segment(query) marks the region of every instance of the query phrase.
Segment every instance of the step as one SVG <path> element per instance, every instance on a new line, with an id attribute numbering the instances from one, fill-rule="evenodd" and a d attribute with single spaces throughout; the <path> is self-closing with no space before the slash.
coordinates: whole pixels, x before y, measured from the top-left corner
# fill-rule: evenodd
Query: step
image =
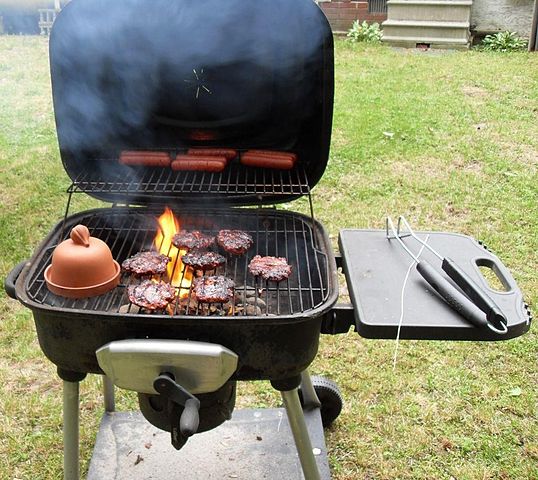
<path id="1" fill-rule="evenodd" d="M 471 7 L 473 3 L 472 0 L 388 0 L 386 5 L 391 5 L 428 6 L 446 6 L 450 7 L 461 6 L 467 6 Z"/>
<path id="2" fill-rule="evenodd" d="M 461 49 L 465 49 L 469 48 L 469 41 L 464 39 L 449 39 L 440 37 L 404 36 L 399 36 L 383 35 L 382 41 L 393 46 L 396 46 L 408 48 L 416 48 L 416 44 L 426 44 L 433 48 Z"/>
<path id="3" fill-rule="evenodd" d="M 441 38 L 453 40 L 458 39 L 468 42 L 469 33 L 469 24 L 465 22 L 428 22 L 406 21 L 392 21 L 388 20 L 382 23 L 383 36 L 405 37 L 428 38 Z"/>
<path id="4" fill-rule="evenodd" d="M 443 21 L 421 20 L 396 20 L 388 19 L 383 22 L 383 28 L 388 27 L 415 27 L 419 28 L 458 29 L 470 29 L 470 22 L 464 21 Z"/>
<path id="5" fill-rule="evenodd" d="M 448 3 L 417 1 L 412 2 L 394 0 L 387 2 L 387 18 L 390 20 L 405 20 L 428 21 L 445 21 L 466 22 L 470 22 L 471 8 L 470 4 L 459 4 L 462 2 L 449 2 L 457 5 L 451 5 Z"/>

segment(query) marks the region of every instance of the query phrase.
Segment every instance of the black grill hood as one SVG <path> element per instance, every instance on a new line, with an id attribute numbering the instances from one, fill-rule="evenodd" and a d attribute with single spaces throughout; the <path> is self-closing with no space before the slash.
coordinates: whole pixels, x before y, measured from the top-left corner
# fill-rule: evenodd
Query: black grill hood
<path id="1" fill-rule="evenodd" d="M 50 41 L 50 57 L 54 106 L 58 137 L 63 165 L 73 181 L 83 173 L 96 170 L 105 179 L 124 175 L 116 160 L 123 149 L 164 150 L 180 154 L 185 148 L 205 146 L 292 151 L 298 154 L 300 167 L 308 172 L 308 182 L 311 187 L 321 178 L 327 164 L 330 141 L 334 85 L 332 32 L 324 15 L 312 0 L 100 0 L 73 0 L 62 11 L 55 22 Z M 88 192 L 104 200 L 119 200 L 113 194 L 98 192 Z M 260 199 L 247 195 L 238 203 L 249 204 Z M 281 196 L 264 201 L 290 200 Z"/>

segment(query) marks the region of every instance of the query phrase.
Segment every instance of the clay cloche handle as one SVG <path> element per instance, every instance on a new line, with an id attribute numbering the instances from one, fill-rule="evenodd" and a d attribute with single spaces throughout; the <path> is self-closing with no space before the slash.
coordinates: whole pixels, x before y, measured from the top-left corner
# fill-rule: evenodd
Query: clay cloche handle
<path id="1" fill-rule="evenodd" d="M 77 245 L 80 245 L 86 247 L 90 247 L 90 233 L 87 227 L 83 225 L 79 224 L 74 227 L 71 231 L 70 236 L 71 240 Z"/>

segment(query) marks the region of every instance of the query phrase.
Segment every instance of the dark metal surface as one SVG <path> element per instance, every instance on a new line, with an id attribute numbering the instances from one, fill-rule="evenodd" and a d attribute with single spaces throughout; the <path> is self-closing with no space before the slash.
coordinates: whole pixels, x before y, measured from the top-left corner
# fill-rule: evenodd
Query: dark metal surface
<path id="1" fill-rule="evenodd" d="M 65 171 L 77 183 L 81 173 L 104 169 L 102 176 L 105 181 L 114 181 L 119 153 L 126 150 L 166 151 L 174 155 L 193 147 L 232 148 L 239 151 L 254 149 L 295 152 L 300 165 L 307 170 L 310 188 L 319 181 L 327 165 L 331 134 L 334 89 L 333 38 L 327 18 L 312 0 L 259 0 L 255 2 L 228 0 L 223 8 L 222 0 L 208 0 L 201 2 L 158 0 L 73 0 L 58 14 L 50 39 L 51 80 L 58 140 Z M 286 196 L 278 191 L 234 190 L 235 168 L 227 167 L 221 179 L 231 187 L 216 191 L 201 180 L 207 195 L 227 199 L 235 204 L 250 205 L 260 202 L 280 202 L 305 194 L 286 182 L 296 182 L 293 177 L 275 178 L 275 184 L 292 190 Z M 145 204 L 162 201 L 164 193 L 183 203 L 200 201 L 191 191 L 201 193 L 195 189 L 145 190 L 146 182 L 129 185 L 129 199 Z M 123 190 L 91 188 L 84 191 L 102 200 L 116 202 Z M 189 175 L 177 175 L 162 167 L 156 176 L 170 174 L 181 183 Z M 229 170 L 232 175 L 232 183 L 224 178 Z M 143 167 L 135 170 L 146 177 Z M 147 168 L 148 175 L 152 177 L 154 168 Z M 141 186 L 140 195 L 134 193 L 137 186 Z"/>
<path id="2" fill-rule="evenodd" d="M 265 303 L 260 314 L 212 315 L 200 308 L 189 316 L 177 303 L 173 315 L 141 313 L 129 305 L 126 288 L 134 279 L 124 277 L 119 287 L 103 296 L 78 300 L 62 298 L 49 292 L 43 278 L 44 270 L 50 262 L 53 249 L 67 234 L 71 226 L 85 222 L 93 236 L 97 235 L 111 247 L 114 257 L 119 261 L 145 248 L 150 248 L 157 228 L 156 218 L 162 212 L 144 208 L 115 208 L 83 212 L 68 218 L 64 235 L 60 236 L 61 224 L 57 225 L 37 250 L 28 267 L 23 270 L 16 283 L 17 298 L 33 311 L 40 346 L 47 357 L 60 368 L 77 372 L 102 373 L 95 356 L 95 351 L 107 342 L 128 338 L 185 339 L 221 344 L 239 355 L 239 364 L 234 379 L 277 379 L 288 378 L 306 369 L 317 353 L 321 321 L 330 313 L 339 292 L 329 238 L 321 225 L 300 214 L 267 209 L 252 209 L 177 212 L 184 228 L 198 228 L 212 233 L 222 228 L 245 228 L 254 237 L 254 245 L 244 257 L 230 257 L 222 272 L 235 280 L 238 292 L 254 292 L 255 298 Z M 263 283 L 248 273 L 248 260 L 256 254 L 287 257 L 294 270 L 288 281 Z"/>
<path id="3" fill-rule="evenodd" d="M 361 336 L 369 338 L 396 338 L 401 314 L 403 315 L 400 334 L 401 339 L 478 340 L 500 341 L 520 336 L 530 329 L 530 319 L 523 300 L 522 294 L 512 276 L 501 260 L 471 238 L 460 234 L 435 232 L 417 232 L 420 237 L 445 256 L 450 256 L 474 282 L 481 286 L 495 301 L 508 320 L 508 333 L 500 335 L 487 328 L 477 328 L 451 308 L 420 275 L 414 267 L 414 262 L 400 246 L 386 238 L 385 231 L 377 230 L 341 230 L 339 240 L 340 248 L 344 261 L 344 268 L 351 299 L 354 306 L 357 331 Z M 505 291 L 493 290 L 483 276 L 479 267 L 488 266 L 501 280 Z M 424 249 L 419 259 L 434 262 L 439 260 L 430 252 Z M 414 247 L 421 244 L 409 237 L 404 240 Z M 409 275 L 406 283 L 407 271 Z"/>

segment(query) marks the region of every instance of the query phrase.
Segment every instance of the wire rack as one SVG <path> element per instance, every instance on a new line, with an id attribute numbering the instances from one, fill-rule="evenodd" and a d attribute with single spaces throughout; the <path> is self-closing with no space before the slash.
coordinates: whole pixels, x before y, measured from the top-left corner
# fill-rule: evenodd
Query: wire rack
<path id="1" fill-rule="evenodd" d="M 276 316 L 302 314 L 323 304 L 330 293 L 327 253 L 316 248 L 315 237 L 320 235 L 307 217 L 291 212 L 256 208 L 224 212 L 214 211 L 174 212 L 180 221 L 182 229 L 192 230 L 196 229 L 215 235 L 222 228 L 244 230 L 252 236 L 254 243 L 244 256 L 226 255 L 226 264 L 205 275 L 223 275 L 235 281 L 235 293 L 247 297 L 252 297 L 254 306 L 258 308 L 248 310 L 237 308 L 237 301 L 228 306 L 197 303 L 191 288 L 173 284 L 179 292 L 178 299 L 165 313 L 172 315 Z M 48 290 L 44 280 L 44 270 L 50 264 L 53 250 L 58 243 L 66 238 L 71 227 L 78 223 L 83 223 L 88 227 L 92 235 L 106 242 L 111 249 L 114 257 L 119 263 L 140 251 L 156 249 L 153 243 L 158 227 L 157 221 L 158 213 L 144 208 L 111 208 L 80 214 L 70 218 L 65 233 L 60 233 L 44 246 L 33 273 L 30 277 L 27 290 L 30 297 L 36 302 L 58 308 L 97 313 L 131 313 L 151 315 L 130 303 L 127 288 L 143 280 L 123 273 L 119 287 L 104 295 L 92 298 L 75 300 L 56 296 Z M 255 254 L 286 257 L 292 268 L 292 276 L 281 282 L 264 281 L 248 272 L 248 263 Z M 170 281 L 163 277 L 156 280 Z"/>
<path id="2" fill-rule="evenodd" d="M 231 163 L 224 171 L 216 173 L 197 171 L 175 171 L 168 168 L 157 168 L 122 166 L 117 164 L 117 159 L 98 159 L 93 161 L 94 168 L 85 168 L 83 173 L 77 176 L 69 188 L 67 193 L 81 193 L 114 195 L 122 199 L 128 199 L 132 196 L 158 196 L 163 199 L 172 198 L 185 194 L 239 196 L 243 195 L 266 196 L 273 196 L 310 195 L 310 188 L 306 172 L 303 167 L 298 165 L 290 170 L 278 170 L 246 167 L 238 163 Z"/>

